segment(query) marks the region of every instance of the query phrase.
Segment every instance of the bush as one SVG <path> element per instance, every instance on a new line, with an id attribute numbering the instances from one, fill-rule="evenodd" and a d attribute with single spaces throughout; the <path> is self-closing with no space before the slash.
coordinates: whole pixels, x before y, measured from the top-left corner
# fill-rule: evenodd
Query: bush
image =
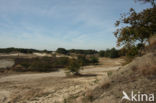
<path id="1" fill-rule="evenodd" d="M 97 64 L 99 61 L 97 57 L 93 56 L 92 55 L 89 59 L 90 64 Z"/>
<path id="2" fill-rule="evenodd" d="M 52 59 L 55 61 L 51 64 L 55 67 L 60 68 L 64 68 L 68 66 L 69 64 L 69 60 L 71 60 L 67 57 L 59 57 Z"/>
<path id="3" fill-rule="evenodd" d="M 53 65 L 47 62 L 41 61 L 34 61 L 28 69 L 28 70 L 33 71 L 46 72 L 52 71 L 56 71 L 57 69 L 53 67 Z"/>
<path id="4" fill-rule="evenodd" d="M 79 63 L 80 62 L 74 59 L 72 60 L 71 60 L 69 65 L 67 69 L 68 70 L 75 75 L 79 75 L 79 71 L 81 68 L 81 64 Z"/>
<path id="5" fill-rule="evenodd" d="M 97 57 L 93 56 L 87 58 L 86 55 L 80 55 L 76 58 L 78 59 L 71 59 L 68 68 L 67 66 L 67 70 L 70 71 L 65 73 L 69 74 L 69 72 L 70 72 L 75 75 L 79 75 L 79 70 L 83 68 L 81 67 L 86 65 L 93 64 L 97 64 L 99 62 Z"/>
<path id="6" fill-rule="evenodd" d="M 86 57 L 86 55 L 79 55 L 77 58 L 77 60 L 81 66 L 84 66 L 89 64 L 89 61 Z"/>
<path id="7" fill-rule="evenodd" d="M 81 66 L 84 66 L 92 64 L 97 64 L 99 62 L 98 58 L 94 56 L 90 56 L 88 57 L 85 55 L 79 55 L 77 59 L 77 60 Z"/>
<path id="8" fill-rule="evenodd" d="M 100 57 L 104 57 L 105 56 L 105 52 L 106 51 L 103 50 L 99 51 L 99 55 Z"/>
<path id="9" fill-rule="evenodd" d="M 99 54 L 100 57 L 104 57 L 115 58 L 119 57 L 119 50 L 117 50 L 114 48 L 110 49 L 108 49 L 104 51 L 105 50 L 100 51 Z"/>
<path id="10" fill-rule="evenodd" d="M 2 48 L 0 49 L 0 53 L 6 53 L 17 52 L 24 53 L 28 53 L 41 52 L 51 53 L 51 51 L 45 50 L 41 51 L 41 50 L 30 49 L 20 48 L 15 48 L 11 47 L 13 48 Z"/>
<path id="11" fill-rule="evenodd" d="M 66 54 L 64 55 L 68 54 L 68 51 L 66 49 L 62 48 L 58 48 L 56 51 L 56 52 L 62 54 Z"/>
<path id="12" fill-rule="evenodd" d="M 127 55 L 125 56 L 134 57 L 139 54 L 139 49 L 137 47 L 133 46 L 129 48 L 128 47 L 126 54 Z"/>
<path id="13" fill-rule="evenodd" d="M 76 49 L 67 50 L 69 51 L 69 53 L 81 54 L 86 55 L 92 55 L 98 53 L 96 52 L 98 51 L 94 50 L 89 49 L 91 50 L 86 50 Z"/>
<path id="14" fill-rule="evenodd" d="M 83 66 L 91 64 L 97 64 L 98 62 L 98 58 L 93 56 L 87 58 L 85 55 L 81 55 L 80 57 L 79 55 L 77 59 L 70 59 L 67 57 L 48 57 L 32 58 L 16 58 L 15 60 L 15 64 L 13 70 L 18 71 L 24 72 L 28 71 L 45 72 L 56 71 L 60 69 L 60 68 L 64 68 L 68 67 L 71 72 L 75 74 L 78 74 L 79 70 L 80 67 Z"/>
<path id="15" fill-rule="evenodd" d="M 69 64 L 69 58 L 65 57 L 54 58 L 50 57 L 43 57 L 41 58 L 19 58 L 15 59 L 15 63 L 14 68 L 13 70 L 18 71 L 33 71 L 44 72 L 55 71 L 59 69 L 60 68 L 64 68 L 68 66 Z"/>

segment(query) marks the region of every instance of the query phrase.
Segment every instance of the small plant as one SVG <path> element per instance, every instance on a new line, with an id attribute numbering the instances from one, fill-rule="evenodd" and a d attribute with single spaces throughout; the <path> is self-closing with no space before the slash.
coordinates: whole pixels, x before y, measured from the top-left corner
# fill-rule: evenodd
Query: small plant
<path id="1" fill-rule="evenodd" d="M 99 80 L 96 78 L 94 81 L 95 84 L 98 83 Z"/>
<path id="2" fill-rule="evenodd" d="M 90 59 L 90 63 L 93 64 L 98 64 L 99 62 L 98 58 L 94 56 L 92 56 L 88 59 Z"/>
<path id="3" fill-rule="evenodd" d="M 108 72 L 107 73 L 107 74 L 109 78 L 112 74 L 112 72 L 110 71 Z"/>
<path id="4" fill-rule="evenodd" d="M 67 99 L 64 99 L 64 103 L 67 103 Z"/>
<path id="5" fill-rule="evenodd" d="M 79 75 L 80 74 L 79 71 L 81 69 L 81 65 L 80 64 L 77 60 L 73 59 L 70 61 L 68 68 L 67 66 L 67 70 L 68 70 L 75 75 Z"/>
<path id="6" fill-rule="evenodd" d="M 89 60 L 87 59 L 86 55 L 78 55 L 77 60 L 81 66 L 84 66 L 89 64 Z"/>

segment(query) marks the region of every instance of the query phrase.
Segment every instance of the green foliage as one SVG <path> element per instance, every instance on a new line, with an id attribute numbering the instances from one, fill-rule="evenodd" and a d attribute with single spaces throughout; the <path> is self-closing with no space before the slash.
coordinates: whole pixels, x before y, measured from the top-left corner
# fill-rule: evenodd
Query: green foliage
<path id="1" fill-rule="evenodd" d="M 141 48 L 142 50 L 144 46 L 140 44 L 137 45 L 139 46 L 132 46 L 128 48 L 124 47 L 119 50 L 119 55 L 122 56 L 133 57 L 137 55 L 139 55 Z"/>
<path id="2" fill-rule="evenodd" d="M 156 16 L 156 9 L 154 0 L 136 0 L 139 1 L 150 2 L 153 6 L 152 8 L 148 8 L 143 10 L 143 11 L 137 13 L 132 7 L 129 12 L 130 13 L 124 14 L 122 15 L 120 20 L 116 21 L 115 25 L 118 27 L 119 27 L 114 33 L 114 34 L 117 39 L 117 45 L 122 47 L 124 48 L 129 52 L 125 54 L 127 55 L 134 56 L 141 53 L 137 53 L 139 52 L 143 49 L 145 45 L 149 44 L 149 38 L 154 35 L 156 35 Z M 124 28 L 123 26 L 124 24 Z"/>
<path id="3" fill-rule="evenodd" d="M 96 54 L 98 52 L 95 50 L 86 50 L 76 49 L 72 49 L 67 51 L 71 52 L 69 53 L 81 54 L 85 55 L 90 54 L 91 55 L 92 54 Z"/>
<path id="4" fill-rule="evenodd" d="M 56 71 L 61 68 L 64 68 L 68 66 L 69 64 L 69 58 L 63 57 L 56 58 L 48 57 L 44 57 L 42 58 L 28 58 L 30 59 L 26 58 L 19 58 L 15 59 L 15 63 L 14 70 L 17 71 L 24 71 L 22 72 L 27 71 L 34 71 L 43 72 Z M 17 66 L 20 65 L 20 68 Z"/>
<path id="5" fill-rule="evenodd" d="M 62 48 L 58 48 L 56 51 L 57 53 L 64 54 L 68 54 L 68 51 L 66 49 Z"/>
<path id="6" fill-rule="evenodd" d="M 118 52 L 115 48 L 112 48 L 110 51 L 110 58 L 115 58 L 119 57 Z"/>
<path id="7" fill-rule="evenodd" d="M 126 16 L 122 16 L 122 19 L 120 21 L 117 21 L 116 26 L 120 26 L 118 25 L 121 23 L 128 25 L 126 26 L 116 30 L 117 31 L 113 34 L 117 37 L 117 42 L 118 44 L 116 45 L 121 46 L 122 46 L 122 45 L 130 47 L 131 45 L 135 45 L 139 43 L 144 44 L 146 44 L 147 43 L 150 36 L 154 35 L 154 34 L 156 31 L 156 24 L 155 26 L 156 22 L 156 8 L 152 8 L 144 10 L 142 12 L 138 13 L 133 9 L 130 10 L 129 15 L 125 17 Z M 119 23 L 117 22 L 121 22 Z"/>
<path id="8" fill-rule="evenodd" d="M 23 72 L 29 71 L 40 72 L 45 72 L 56 71 L 60 69 L 60 68 L 64 68 L 68 67 L 73 74 L 77 74 L 79 72 L 79 68 L 82 66 L 93 64 L 97 64 L 98 62 L 98 58 L 91 56 L 93 57 L 88 57 L 88 58 L 85 56 L 78 56 L 78 58 L 76 59 L 70 59 L 67 57 L 48 57 L 32 58 L 16 58 L 15 60 L 15 64 L 13 68 L 13 70 Z"/>
<path id="9" fill-rule="evenodd" d="M 43 72 L 56 71 L 57 69 L 53 67 L 54 66 L 50 64 L 50 63 L 42 61 L 36 61 L 32 62 L 32 63 L 28 69 L 30 71 L 36 71 Z"/>
<path id="10" fill-rule="evenodd" d="M 115 58 L 119 57 L 119 50 L 117 50 L 115 48 L 109 49 L 108 49 L 104 51 L 105 50 L 99 51 L 99 56 L 102 57 L 106 57 Z"/>
<path id="11" fill-rule="evenodd" d="M 132 57 L 138 55 L 138 51 L 139 52 L 137 47 L 133 46 L 127 50 L 126 55 L 127 56 Z"/>
<path id="12" fill-rule="evenodd" d="M 98 61 L 98 57 L 91 55 L 93 56 L 88 56 L 88 57 L 85 55 L 79 55 L 77 59 L 77 60 L 81 66 L 84 66 L 92 64 L 98 64 L 99 60 Z"/>
<path id="13" fill-rule="evenodd" d="M 106 51 L 102 50 L 100 51 L 99 52 L 99 56 L 101 57 L 105 57 L 105 52 Z"/>
<path id="14" fill-rule="evenodd" d="M 78 75 L 79 74 L 79 70 L 83 68 L 81 67 L 84 66 L 92 64 L 98 64 L 98 62 L 99 62 L 97 57 L 93 56 L 88 57 L 85 55 L 80 55 L 76 58 L 78 59 L 71 59 L 68 67 L 67 70 L 75 75 Z"/>
<path id="15" fill-rule="evenodd" d="M 92 56 L 89 58 L 89 62 L 92 64 L 98 64 L 99 62 L 98 58 L 96 56 Z"/>
<path id="16" fill-rule="evenodd" d="M 67 50 L 63 48 L 59 48 L 55 51 L 58 53 L 67 55 L 72 53 L 77 54 L 85 55 L 90 54 L 91 55 L 92 54 L 96 54 L 98 52 L 95 50 L 85 50 L 77 49 L 73 49 Z"/>
<path id="17" fill-rule="evenodd" d="M 89 64 L 89 60 L 87 59 L 86 55 L 78 55 L 77 60 L 81 66 L 84 66 Z"/>
<path id="18" fill-rule="evenodd" d="M 68 70 L 75 75 L 79 75 L 79 70 L 81 69 L 81 65 L 78 60 L 74 59 L 72 59 L 69 64 L 68 68 L 66 69 Z"/>
<path id="19" fill-rule="evenodd" d="M 60 67 L 61 68 L 66 67 L 69 63 L 69 58 L 65 57 L 58 57 L 60 58 L 55 58 L 55 62 L 53 64 L 54 66 L 59 68 Z"/>
<path id="20" fill-rule="evenodd" d="M 15 48 L 11 47 L 13 48 L 5 48 L 1 49 L 3 48 L 0 49 L 0 53 L 9 53 L 13 52 L 26 53 L 31 53 L 38 52 L 43 53 L 41 52 L 47 53 L 51 53 L 51 51 L 46 50 L 40 51 L 42 50 L 29 49 L 19 48 Z"/>

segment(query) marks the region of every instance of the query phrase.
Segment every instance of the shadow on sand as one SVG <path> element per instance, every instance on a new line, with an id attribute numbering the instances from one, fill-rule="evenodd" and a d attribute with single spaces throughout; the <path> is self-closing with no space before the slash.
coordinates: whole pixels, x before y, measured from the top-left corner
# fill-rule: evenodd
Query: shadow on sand
<path id="1" fill-rule="evenodd" d="M 77 76 L 84 77 L 93 77 L 98 75 L 96 74 L 80 74 Z"/>

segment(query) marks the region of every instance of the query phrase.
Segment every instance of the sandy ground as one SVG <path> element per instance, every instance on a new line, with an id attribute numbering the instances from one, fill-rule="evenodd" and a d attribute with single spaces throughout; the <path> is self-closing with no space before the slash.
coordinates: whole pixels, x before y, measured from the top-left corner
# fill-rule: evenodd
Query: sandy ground
<path id="1" fill-rule="evenodd" d="M 87 90 L 95 87 L 101 83 L 108 79 L 107 72 L 110 71 L 114 71 L 118 69 L 121 65 L 122 59 L 115 59 L 101 58 L 100 61 L 100 65 L 84 67 L 82 71 L 81 69 L 81 74 L 85 75 L 81 77 L 66 77 L 65 71 L 61 70 L 57 72 L 43 73 L 24 73 L 8 75 L 0 76 L 0 103 L 64 103 L 66 100 L 66 98 L 76 98 L 79 96 L 84 94 Z"/>
<path id="2" fill-rule="evenodd" d="M 10 59 L 1 59 L 0 62 L 0 68 L 4 68 L 11 67 L 14 65 L 14 61 Z"/>

